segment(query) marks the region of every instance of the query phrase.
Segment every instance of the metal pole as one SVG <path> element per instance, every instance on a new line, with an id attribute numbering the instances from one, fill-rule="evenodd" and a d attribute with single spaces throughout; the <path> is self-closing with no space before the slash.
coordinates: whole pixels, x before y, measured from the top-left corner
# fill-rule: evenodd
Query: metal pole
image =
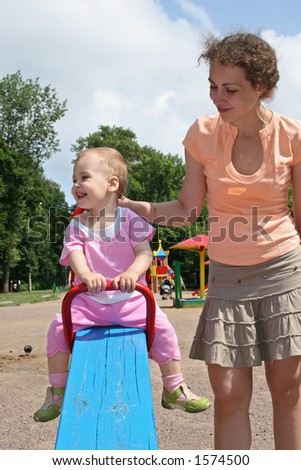
<path id="1" fill-rule="evenodd" d="M 202 248 L 200 252 L 200 298 L 203 299 L 204 299 L 205 293 L 205 277 L 204 273 L 205 259 L 205 248 Z"/>

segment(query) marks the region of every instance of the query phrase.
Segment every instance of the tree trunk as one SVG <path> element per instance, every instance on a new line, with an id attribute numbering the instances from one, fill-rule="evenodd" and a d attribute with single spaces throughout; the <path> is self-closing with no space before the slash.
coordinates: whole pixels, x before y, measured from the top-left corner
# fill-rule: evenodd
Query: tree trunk
<path id="1" fill-rule="evenodd" d="M 28 275 L 28 291 L 31 292 L 32 292 L 32 283 L 31 272 L 29 272 Z"/>
<path id="2" fill-rule="evenodd" d="M 10 270 L 9 266 L 4 263 L 3 268 L 3 293 L 8 293 L 9 291 L 9 284 Z"/>

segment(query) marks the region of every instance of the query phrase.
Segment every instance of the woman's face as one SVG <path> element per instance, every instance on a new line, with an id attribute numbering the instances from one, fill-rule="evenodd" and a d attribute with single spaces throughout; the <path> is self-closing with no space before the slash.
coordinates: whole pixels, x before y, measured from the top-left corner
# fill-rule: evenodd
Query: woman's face
<path id="1" fill-rule="evenodd" d="M 263 90 L 253 88 L 250 82 L 246 80 L 244 71 L 241 67 L 235 66 L 229 66 L 223 65 L 215 59 L 211 64 L 209 77 L 210 91 L 210 97 L 217 109 L 222 119 L 226 122 L 234 124 L 244 118 L 257 112 L 259 100 Z"/>

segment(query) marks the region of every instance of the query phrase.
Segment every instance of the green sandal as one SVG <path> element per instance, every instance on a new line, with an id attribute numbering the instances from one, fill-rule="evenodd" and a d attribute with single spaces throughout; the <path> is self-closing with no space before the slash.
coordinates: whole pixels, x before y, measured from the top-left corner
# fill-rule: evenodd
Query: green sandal
<path id="1" fill-rule="evenodd" d="M 34 420 L 38 422 L 46 422 L 52 420 L 56 418 L 60 415 L 65 391 L 65 387 L 48 387 L 46 392 L 46 396 L 45 401 L 41 408 L 34 413 Z M 61 395 L 61 398 L 57 400 L 53 400 L 53 395 Z"/>
<path id="2" fill-rule="evenodd" d="M 173 409 L 178 408 L 190 413 L 195 413 L 204 411 L 209 408 L 210 404 L 208 397 L 200 397 L 196 395 L 190 391 L 185 383 L 182 383 L 179 388 L 174 391 L 170 393 L 164 388 L 163 390 L 161 403 L 164 408 L 169 409 Z M 185 399 L 179 399 L 177 398 L 182 395 L 185 395 Z"/>

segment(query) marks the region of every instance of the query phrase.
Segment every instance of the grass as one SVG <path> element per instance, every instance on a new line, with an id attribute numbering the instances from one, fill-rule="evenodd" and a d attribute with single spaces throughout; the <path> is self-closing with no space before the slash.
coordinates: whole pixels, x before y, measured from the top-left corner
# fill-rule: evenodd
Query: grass
<path id="1" fill-rule="evenodd" d="M 47 290 L 44 290 L 28 292 L 23 292 L 9 293 L 5 294 L 0 292 L 0 307 L 11 306 L 17 306 L 22 304 L 33 303 L 48 301 L 57 300 L 60 298 L 60 294 L 65 292 L 65 289 L 57 289 L 55 293 L 51 289 Z"/>

